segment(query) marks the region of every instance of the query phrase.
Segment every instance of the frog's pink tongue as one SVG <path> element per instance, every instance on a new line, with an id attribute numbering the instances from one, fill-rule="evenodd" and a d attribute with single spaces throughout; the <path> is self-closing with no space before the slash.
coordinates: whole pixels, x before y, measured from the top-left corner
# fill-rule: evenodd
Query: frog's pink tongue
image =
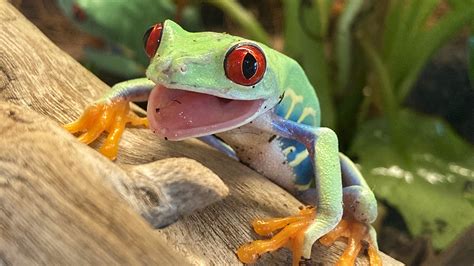
<path id="1" fill-rule="evenodd" d="M 261 100 L 232 100 L 221 98 L 211 95 L 174 89 L 169 89 L 158 84 L 151 93 L 148 100 L 147 114 L 150 124 L 151 129 L 157 134 L 172 140 L 179 140 L 188 137 L 192 137 L 206 135 L 210 134 L 234 127 L 258 111 L 263 101 Z"/>

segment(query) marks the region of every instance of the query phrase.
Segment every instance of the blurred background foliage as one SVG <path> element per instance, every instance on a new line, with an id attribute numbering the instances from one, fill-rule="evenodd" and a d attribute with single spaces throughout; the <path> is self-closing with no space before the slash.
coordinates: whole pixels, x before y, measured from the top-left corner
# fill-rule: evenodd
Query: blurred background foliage
<path id="1" fill-rule="evenodd" d="M 335 130 L 339 136 L 341 149 L 355 160 L 381 203 L 380 216 L 377 222 L 381 249 L 408 264 L 436 263 L 474 262 L 472 237 L 474 220 L 474 149 L 474 37 L 469 37 L 474 27 L 474 0 L 263 0 L 259 1 L 241 0 L 102 0 L 44 0 L 40 1 L 10 0 L 60 46 L 78 59 L 109 84 L 134 77 L 142 76 L 148 62 L 142 48 L 142 34 L 149 26 L 165 19 L 175 19 L 189 31 L 208 30 L 223 31 L 242 36 L 270 45 L 299 61 L 317 92 L 322 110 L 322 124 Z M 81 32 L 66 24 L 65 15 Z"/>

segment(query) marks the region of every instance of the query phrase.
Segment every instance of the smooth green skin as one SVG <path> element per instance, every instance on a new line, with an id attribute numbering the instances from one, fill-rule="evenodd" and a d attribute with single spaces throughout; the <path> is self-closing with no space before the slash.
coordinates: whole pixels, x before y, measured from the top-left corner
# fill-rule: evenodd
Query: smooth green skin
<path id="1" fill-rule="evenodd" d="M 260 99 L 264 101 L 259 110 L 246 120 L 224 131 L 208 131 L 207 135 L 218 133 L 226 141 L 229 136 L 238 132 L 240 126 L 245 126 L 252 130 L 256 130 L 256 134 L 274 134 L 283 138 L 282 143 L 286 140 L 295 140 L 305 145 L 308 152 L 306 156 L 311 160 L 314 170 L 313 174 L 316 191 L 315 202 L 318 212 L 317 219 L 306 229 L 303 247 L 303 256 L 309 259 L 313 243 L 335 227 L 342 217 L 343 211 L 343 179 L 345 184 L 344 193 L 344 201 L 347 212 L 362 213 L 361 217 L 354 214 L 359 221 L 369 224 L 376 218 L 376 203 L 375 198 L 355 166 L 347 157 L 339 154 L 337 136 L 331 129 L 319 127 L 320 119 L 319 104 L 316 95 L 303 70 L 296 61 L 260 43 L 221 33 L 207 32 L 191 33 L 184 30 L 173 21 L 167 20 L 164 24 L 160 45 L 146 72 L 147 78 L 133 80 L 117 84 L 99 102 L 108 102 L 116 99 L 143 100 L 157 84 L 173 89 L 177 89 L 198 92 L 230 99 L 249 100 Z M 265 54 L 267 66 L 264 76 L 258 83 L 252 86 L 245 86 L 234 83 L 226 77 L 223 62 L 228 51 L 237 44 L 250 43 L 260 48 Z M 312 110 L 315 117 L 309 122 L 299 121 L 305 111 Z M 257 147 L 258 143 L 252 143 L 254 138 L 248 138 L 248 142 L 242 145 Z M 370 239 L 376 247 L 375 233 L 371 228 Z M 269 153 L 267 158 L 282 158 Z M 284 153 L 278 145 L 280 157 Z M 292 103 L 298 103 L 298 108 L 293 108 Z M 293 118 L 292 114 L 298 112 L 302 112 Z M 296 167 L 291 166 L 292 171 L 296 172 Z M 259 163 L 269 163 L 265 160 Z M 277 173 L 265 173 L 272 175 Z"/>
<path id="2" fill-rule="evenodd" d="M 58 5 L 66 16 L 77 25 L 80 29 L 106 41 L 110 47 L 106 50 L 89 48 L 85 50 L 86 60 L 99 69 L 105 70 L 124 77 L 135 77 L 142 76 L 149 62 L 148 58 L 143 51 L 143 43 L 142 38 L 143 34 L 150 26 L 168 19 L 173 19 L 176 15 L 176 7 L 172 0 L 135 0 L 131 1 L 115 0 L 57 0 Z M 183 11 L 183 17 L 182 22 L 185 27 L 191 30 L 196 30 L 200 28 L 200 20 L 196 9 L 192 7 L 186 7 Z M 80 7 L 86 15 L 86 19 L 82 21 L 78 21 L 74 16 L 73 11 L 73 5 Z"/>
<path id="3" fill-rule="evenodd" d="M 264 99 L 267 107 L 274 107 L 279 100 L 279 96 L 284 92 L 285 87 L 280 85 L 286 83 L 289 76 L 285 73 L 294 72 L 301 76 L 300 84 L 294 84 L 298 87 L 306 87 L 310 86 L 301 69 L 297 63 L 291 59 L 260 43 L 249 41 L 243 38 L 226 34 L 210 32 L 203 32 L 191 33 L 184 30 L 177 24 L 167 19 L 164 28 L 161 43 L 156 55 L 152 60 L 146 72 L 147 78 L 158 84 L 162 84 L 170 88 L 179 88 L 202 93 L 206 93 L 227 98 L 247 100 Z M 263 79 L 252 88 L 234 83 L 226 77 L 222 60 L 230 47 L 243 41 L 257 44 L 264 51 L 268 65 L 266 73 Z M 185 72 L 181 71 L 183 67 L 187 68 Z M 259 111 L 255 116 L 261 115 Z"/>

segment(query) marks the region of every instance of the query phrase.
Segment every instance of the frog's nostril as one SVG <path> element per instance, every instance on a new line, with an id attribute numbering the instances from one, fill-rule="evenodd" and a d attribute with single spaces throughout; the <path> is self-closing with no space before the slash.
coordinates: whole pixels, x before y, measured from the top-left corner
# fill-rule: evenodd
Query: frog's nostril
<path id="1" fill-rule="evenodd" d="M 187 69 L 187 66 L 183 64 L 184 65 L 181 65 L 179 69 L 182 74 L 186 73 Z"/>
<path id="2" fill-rule="evenodd" d="M 167 64 L 169 65 L 165 65 L 164 68 L 163 66 L 161 72 L 166 75 L 169 75 L 170 73 L 171 68 L 171 64 Z"/>
<path id="3" fill-rule="evenodd" d="M 161 73 L 168 76 L 169 75 L 171 70 L 172 60 L 170 59 L 161 58 L 159 61 L 156 65 L 156 71 L 157 73 Z"/>

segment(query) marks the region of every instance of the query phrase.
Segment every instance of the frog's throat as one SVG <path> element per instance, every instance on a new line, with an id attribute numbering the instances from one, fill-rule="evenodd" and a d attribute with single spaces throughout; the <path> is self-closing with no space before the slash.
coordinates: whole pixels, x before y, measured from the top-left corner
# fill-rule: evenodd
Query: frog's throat
<path id="1" fill-rule="evenodd" d="M 241 100 L 224 98 L 213 95 L 177 89 L 171 89 L 161 85 L 157 85 L 152 91 L 148 99 L 147 116 L 149 120 L 150 127 L 154 133 L 169 140 L 179 140 L 191 137 L 196 137 L 208 135 L 229 130 L 238 127 L 247 123 L 254 119 L 259 113 L 262 108 L 263 99 L 253 100 Z"/>

